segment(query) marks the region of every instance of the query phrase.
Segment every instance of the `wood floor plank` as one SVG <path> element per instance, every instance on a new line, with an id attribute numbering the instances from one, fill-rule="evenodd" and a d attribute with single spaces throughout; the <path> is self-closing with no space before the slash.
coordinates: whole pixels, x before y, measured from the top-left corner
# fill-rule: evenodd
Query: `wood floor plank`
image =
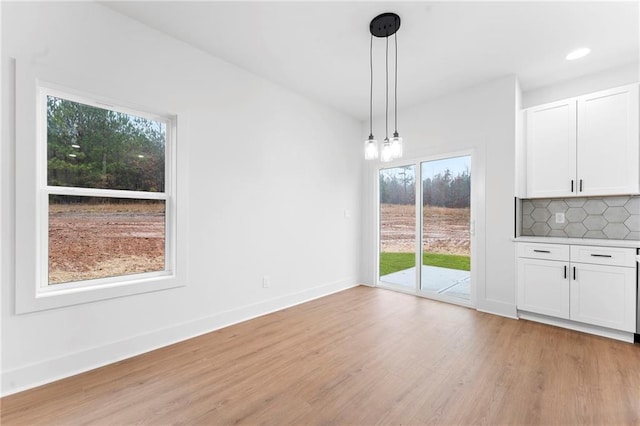
<path id="1" fill-rule="evenodd" d="M 640 346 L 522 320 L 518 321 L 381 289 L 358 287 L 217 331 L 73 377 L 0 399 L 0 421 L 3 425 L 160 424 L 530 424 L 640 424 Z"/>

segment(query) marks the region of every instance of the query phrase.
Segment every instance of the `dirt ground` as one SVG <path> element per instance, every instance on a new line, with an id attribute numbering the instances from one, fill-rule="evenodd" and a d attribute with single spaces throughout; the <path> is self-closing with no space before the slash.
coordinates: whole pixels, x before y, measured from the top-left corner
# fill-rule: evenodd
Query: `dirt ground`
<path id="1" fill-rule="evenodd" d="M 50 205 L 49 224 L 49 284 L 161 270 L 164 270 L 164 235 L 165 231 L 164 204 L 111 204 L 89 205 L 55 205 Z M 466 255 L 470 254 L 469 237 L 469 208 L 453 209 L 427 206 L 424 210 L 424 250 L 429 252 Z M 411 205 L 400 205 L 382 204 L 381 209 L 381 243 L 383 252 L 412 252 L 415 246 L 415 207 Z"/>
<path id="2" fill-rule="evenodd" d="M 425 206 L 423 221 L 423 250 L 428 252 L 465 255 L 470 255 L 470 239 L 469 230 L 470 208 L 449 208 Z M 381 252 L 413 252 L 415 248 L 415 205 L 402 205 L 382 204 L 380 213 L 381 233 Z"/>
<path id="3" fill-rule="evenodd" d="M 51 204 L 49 214 L 49 283 L 51 284 L 160 270 L 164 269 L 164 244 L 165 225 L 163 204 L 140 204 L 61 205 Z"/>

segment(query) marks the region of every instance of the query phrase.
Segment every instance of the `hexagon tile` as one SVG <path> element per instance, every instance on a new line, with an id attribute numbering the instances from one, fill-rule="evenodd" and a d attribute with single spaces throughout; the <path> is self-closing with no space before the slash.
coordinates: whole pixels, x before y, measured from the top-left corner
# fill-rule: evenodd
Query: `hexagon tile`
<path id="1" fill-rule="evenodd" d="M 521 200 L 521 234 L 529 236 L 563 236 L 575 238 L 623 239 L 640 239 L 640 197 L 634 196 L 617 196 L 613 197 Z M 564 223 L 557 221 L 557 213 L 564 213 Z"/>

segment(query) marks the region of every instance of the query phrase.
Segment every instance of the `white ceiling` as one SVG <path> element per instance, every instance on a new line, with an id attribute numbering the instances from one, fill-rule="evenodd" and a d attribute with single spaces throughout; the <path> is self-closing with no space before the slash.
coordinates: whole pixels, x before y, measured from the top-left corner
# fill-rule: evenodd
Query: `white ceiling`
<path id="1" fill-rule="evenodd" d="M 236 65 L 362 120 L 368 119 L 370 20 L 379 13 L 391 11 L 399 14 L 402 22 L 398 35 L 399 86 L 398 95 L 400 108 L 453 91 L 509 74 L 517 75 L 524 91 L 611 68 L 639 62 L 639 2 L 267 2 L 223 2 L 145 1 L 140 2 L 102 2 L 108 7 Z M 374 116 L 384 109 L 384 39 L 374 39 Z M 582 59 L 570 62 L 564 59 L 568 52 L 580 46 L 589 46 L 593 53 Z"/>

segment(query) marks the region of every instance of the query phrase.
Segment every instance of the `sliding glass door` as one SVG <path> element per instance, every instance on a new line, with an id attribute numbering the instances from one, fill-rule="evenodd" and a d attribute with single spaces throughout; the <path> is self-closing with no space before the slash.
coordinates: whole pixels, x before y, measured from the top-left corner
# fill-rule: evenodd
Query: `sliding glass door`
<path id="1" fill-rule="evenodd" d="M 379 224 L 378 276 L 380 285 L 425 296 L 467 305 L 471 303 L 471 181 L 471 155 L 459 155 L 412 163 L 379 170 L 378 193 Z"/>

